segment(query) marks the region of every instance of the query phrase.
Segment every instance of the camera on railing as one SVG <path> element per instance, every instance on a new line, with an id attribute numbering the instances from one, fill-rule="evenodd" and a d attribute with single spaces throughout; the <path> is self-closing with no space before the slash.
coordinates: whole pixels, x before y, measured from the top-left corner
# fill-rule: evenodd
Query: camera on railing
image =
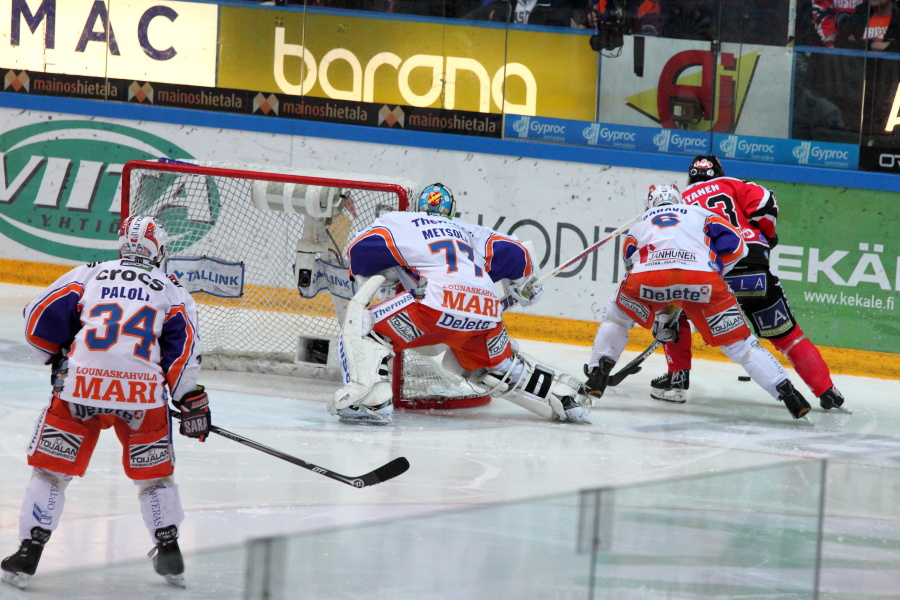
<path id="1" fill-rule="evenodd" d="M 625 36 L 631 34 L 634 27 L 634 15 L 629 11 L 624 11 L 613 4 L 609 11 L 596 15 L 596 32 L 590 37 L 591 47 L 595 52 L 611 52 L 620 51 L 625 44 Z"/>
<path id="2" fill-rule="evenodd" d="M 614 15 L 606 20 L 598 21 L 597 28 L 597 32 L 590 37 L 590 44 L 592 49 L 597 52 L 606 51 L 614 51 L 620 48 L 624 45 L 625 28 L 625 21 L 618 15 Z"/>

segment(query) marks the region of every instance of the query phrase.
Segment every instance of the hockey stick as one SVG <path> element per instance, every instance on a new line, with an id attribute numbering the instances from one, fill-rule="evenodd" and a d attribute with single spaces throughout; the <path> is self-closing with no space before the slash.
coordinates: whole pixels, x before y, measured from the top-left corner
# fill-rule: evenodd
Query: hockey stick
<path id="1" fill-rule="evenodd" d="M 535 280 L 534 285 L 538 284 L 552 277 L 556 276 L 570 266 L 592 253 L 611 240 L 625 232 L 641 218 L 642 215 L 637 215 L 602 239 L 596 242 L 550 272 L 542 275 Z"/>
<path id="2" fill-rule="evenodd" d="M 662 341 L 654 340 L 652 344 L 626 365 L 614 374 L 611 375 L 608 381 L 608 386 L 615 386 L 622 382 L 628 376 L 636 373 L 641 370 L 641 365 L 647 357 L 662 345 Z"/>
<path id="3" fill-rule="evenodd" d="M 640 366 L 646 358 L 658 349 L 663 343 L 655 339 L 650 345 L 636 357 L 614 374 L 611 375 L 608 381 L 608 386 L 616 386 L 628 376 L 636 373 L 642 370 Z M 679 308 L 673 315 L 673 322 L 677 323 L 681 316 L 682 309 Z"/>
<path id="4" fill-rule="evenodd" d="M 532 285 L 537 285 L 550 278 L 558 275 L 567 268 L 592 253 L 611 240 L 625 232 L 641 218 L 642 215 L 637 215 L 602 239 L 596 242 L 553 270 L 538 277 Z M 509 294 L 500 301 L 502 308 L 505 310 L 515 305 L 518 301 Z"/>
<path id="5" fill-rule="evenodd" d="M 266 453 L 324 476 L 357 488 L 361 488 L 374 485 L 392 479 L 406 472 L 411 467 L 406 457 L 399 457 L 366 474 L 356 477 L 351 477 L 337 473 L 282 452 L 259 443 L 214 425 L 210 425 L 210 431 L 224 437 L 252 448 Z M 181 414 L 175 411 L 170 411 L 173 417 L 180 419 Z"/>

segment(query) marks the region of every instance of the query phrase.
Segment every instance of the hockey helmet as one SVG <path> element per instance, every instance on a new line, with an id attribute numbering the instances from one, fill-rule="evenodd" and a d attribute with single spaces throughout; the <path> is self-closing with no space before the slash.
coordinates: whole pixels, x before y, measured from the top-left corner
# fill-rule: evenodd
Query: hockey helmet
<path id="1" fill-rule="evenodd" d="M 120 254 L 122 258 L 127 258 L 149 262 L 156 265 L 161 265 L 167 257 L 167 234 L 160 224 L 152 217 L 146 216 L 128 216 L 120 227 L 118 234 Z"/>
<path id="2" fill-rule="evenodd" d="M 693 159 L 689 170 L 688 181 L 689 185 L 719 177 L 723 177 L 725 174 L 723 167 L 715 155 L 698 155 Z"/>
<path id="3" fill-rule="evenodd" d="M 647 197 L 647 209 L 649 209 L 664 205 L 679 204 L 682 202 L 681 194 L 675 185 L 651 185 Z"/>
<path id="4" fill-rule="evenodd" d="M 455 213 L 456 205 L 454 197 L 450 189 L 442 183 L 435 183 L 426 187 L 421 193 L 418 200 L 416 208 L 416 212 L 425 212 L 431 214 L 437 214 L 453 218 Z"/>

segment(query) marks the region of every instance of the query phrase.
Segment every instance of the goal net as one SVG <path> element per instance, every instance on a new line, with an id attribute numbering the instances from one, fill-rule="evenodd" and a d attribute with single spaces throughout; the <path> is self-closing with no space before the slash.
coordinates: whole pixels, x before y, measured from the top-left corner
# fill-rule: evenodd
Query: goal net
<path id="1" fill-rule="evenodd" d="M 347 271 L 345 249 L 356 233 L 386 211 L 407 209 L 419 190 L 414 181 L 398 178 L 253 165 L 160 160 L 127 162 L 122 174 L 122 215 L 146 214 L 158 219 L 169 235 L 168 273 L 174 273 L 194 298 L 199 309 L 201 348 L 204 368 L 250 371 L 340 380 L 340 366 L 336 342 L 348 301 L 356 291 Z M 460 408 L 485 404 L 490 398 L 460 377 L 443 369 L 437 359 L 412 350 L 397 354 L 390 374 L 396 405 L 411 408 Z M 383 289 L 380 297 L 389 298 L 395 290 Z"/>

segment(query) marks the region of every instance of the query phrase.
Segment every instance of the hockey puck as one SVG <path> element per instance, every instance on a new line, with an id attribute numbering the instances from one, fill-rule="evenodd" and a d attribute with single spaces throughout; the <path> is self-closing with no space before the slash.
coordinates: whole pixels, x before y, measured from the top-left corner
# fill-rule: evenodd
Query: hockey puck
<path id="1" fill-rule="evenodd" d="M 739 381 L 747 382 L 751 381 L 751 376 L 741 375 L 737 377 Z"/>

